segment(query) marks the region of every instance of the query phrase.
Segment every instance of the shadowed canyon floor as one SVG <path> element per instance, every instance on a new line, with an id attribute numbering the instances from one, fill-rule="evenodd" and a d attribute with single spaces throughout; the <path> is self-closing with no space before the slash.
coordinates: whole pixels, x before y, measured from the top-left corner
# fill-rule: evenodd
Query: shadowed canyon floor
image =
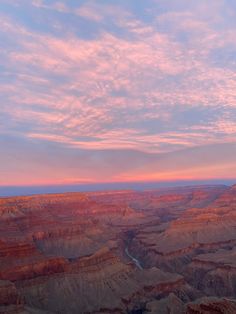
<path id="1" fill-rule="evenodd" d="M 236 186 L 229 187 L 228 186 L 202 186 L 153 190 L 141 192 L 133 191 L 123 191 L 53 194 L 5 198 L 0 198 L 0 313 L 116 313 L 162 313 L 167 314 L 236 313 Z"/>

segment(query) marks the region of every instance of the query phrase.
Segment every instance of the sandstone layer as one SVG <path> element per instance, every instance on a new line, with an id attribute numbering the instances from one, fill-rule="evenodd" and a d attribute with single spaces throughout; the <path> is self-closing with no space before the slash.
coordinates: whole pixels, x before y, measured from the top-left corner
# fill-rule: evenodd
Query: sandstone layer
<path id="1" fill-rule="evenodd" d="M 236 187 L 218 186 L 198 186 L 194 187 L 177 188 L 142 191 L 107 191 L 99 192 L 54 194 L 4 198 L 0 198 L 0 313 L 134 313 L 200 313 L 235 313 L 236 281 Z"/>

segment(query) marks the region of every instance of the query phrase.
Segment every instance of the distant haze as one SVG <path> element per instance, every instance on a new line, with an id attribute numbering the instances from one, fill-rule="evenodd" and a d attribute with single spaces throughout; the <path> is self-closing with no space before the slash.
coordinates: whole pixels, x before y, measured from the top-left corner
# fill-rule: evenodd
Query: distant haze
<path id="1" fill-rule="evenodd" d="M 125 190 L 129 189 L 136 190 L 161 189 L 169 188 L 194 186 L 201 185 L 232 185 L 236 183 L 236 179 L 234 180 L 213 180 L 203 181 L 205 180 L 197 181 L 189 181 L 167 182 L 141 182 L 119 183 L 90 184 L 72 185 L 61 185 L 39 186 L 24 186 L 0 187 L 0 197 L 38 194 L 76 192 L 103 191 L 116 190 Z"/>

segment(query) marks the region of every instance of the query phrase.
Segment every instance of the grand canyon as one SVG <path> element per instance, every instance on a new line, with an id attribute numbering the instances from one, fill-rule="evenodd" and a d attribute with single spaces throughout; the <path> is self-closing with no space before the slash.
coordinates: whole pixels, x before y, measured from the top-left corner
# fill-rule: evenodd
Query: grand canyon
<path id="1" fill-rule="evenodd" d="M 236 314 L 236 0 L 0 0 L 0 314 Z"/>
<path id="2" fill-rule="evenodd" d="M 163 313 L 167 314 L 236 313 L 236 186 L 211 185 L 138 191 L 128 190 L 79 193 L 49 194 L 13 197 L 1 197 L 0 205 L 0 313 L 112 313 L 116 314 L 125 313 Z"/>

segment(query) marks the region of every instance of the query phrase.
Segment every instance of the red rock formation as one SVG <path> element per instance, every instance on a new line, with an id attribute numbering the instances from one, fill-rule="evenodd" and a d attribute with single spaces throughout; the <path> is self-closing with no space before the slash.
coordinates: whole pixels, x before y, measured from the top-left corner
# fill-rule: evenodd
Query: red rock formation
<path id="1" fill-rule="evenodd" d="M 204 298 L 206 299 L 198 300 L 197 302 L 190 304 L 188 304 L 186 310 L 185 314 L 208 314 L 212 313 L 212 314 L 216 313 L 223 314 L 235 314 L 236 312 L 236 301 L 234 300 L 229 300 L 224 298 L 222 299 L 212 299 Z"/>
<path id="2" fill-rule="evenodd" d="M 228 188 L 221 186 L 207 186 L 141 192 L 131 191 L 87 193 L 72 193 L 6 198 L 0 200 L 0 304 L 4 313 L 44 311 L 64 313 L 126 313 L 134 311 L 154 310 L 189 311 L 202 310 L 202 302 L 188 303 L 206 294 L 218 296 L 236 297 L 235 283 L 236 277 L 234 247 L 236 243 L 235 229 L 236 223 L 236 187 Z M 144 269 L 139 269 L 135 261 L 137 258 Z M 213 305 L 209 302 L 208 307 L 213 309 Z"/>
<path id="3" fill-rule="evenodd" d="M 13 261 L 11 260 L 7 261 L 1 265 L 0 274 L 0 279 L 5 280 L 17 281 L 22 280 L 34 278 L 41 276 L 45 276 L 56 273 L 64 272 L 67 264 L 66 260 L 63 258 L 43 258 L 38 256 L 37 258 L 25 259 L 26 258 Z"/>

